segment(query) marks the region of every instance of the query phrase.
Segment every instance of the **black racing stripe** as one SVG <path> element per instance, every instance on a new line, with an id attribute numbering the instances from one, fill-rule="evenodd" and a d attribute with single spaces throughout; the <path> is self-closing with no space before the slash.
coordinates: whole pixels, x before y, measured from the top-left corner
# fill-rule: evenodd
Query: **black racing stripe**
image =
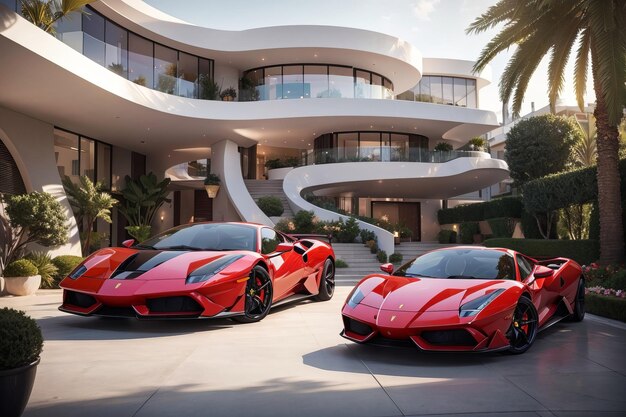
<path id="1" fill-rule="evenodd" d="M 124 261 L 112 275 L 111 279 L 131 279 L 135 278 L 165 262 L 187 253 L 189 251 L 170 251 L 148 250 L 141 250 Z"/>

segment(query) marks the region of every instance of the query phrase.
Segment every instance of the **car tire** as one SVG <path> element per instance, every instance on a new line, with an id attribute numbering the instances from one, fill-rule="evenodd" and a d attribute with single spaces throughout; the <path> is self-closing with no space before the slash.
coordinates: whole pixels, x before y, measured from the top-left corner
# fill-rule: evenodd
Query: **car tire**
<path id="1" fill-rule="evenodd" d="M 234 320 L 243 323 L 251 323 L 260 321 L 269 313 L 272 304 L 273 290 L 272 280 L 267 270 L 257 264 L 252 270 L 246 285 L 245 293 L 244 314 L 240 316 L 233 317 Z"/>
<path id="2" fill-rule="evenodd" d="M 578 287 L 574 304 L 574 309 L 572 314 L 568 317 L 568 321 L 579 322 L 583 320 L 585 315 L 585 283 L 583 278 L 581 277 L 579 281 Z"/>
<path id="3" fill-rule="evenodd" d="M 538 316 L 537 311 L 531 300 L 525 296 L 521 296 L 514 310 L 511 326 L 506 335 L 510 342 L 510 347 L 507 352 L 511 354 L 520 354 L 525 352 L 531 347 L 535 340 L 538 330 Z"/>
<path id="4" fill-rule="evenodd" d="M 318 301 L 327 301 L 331 299 L 334 293 L 335 285 L 335 266 L 331 258 L 327 258 L 325 262 L 323 268 L 319 285 L 319 291 L 315 299 Z"/>

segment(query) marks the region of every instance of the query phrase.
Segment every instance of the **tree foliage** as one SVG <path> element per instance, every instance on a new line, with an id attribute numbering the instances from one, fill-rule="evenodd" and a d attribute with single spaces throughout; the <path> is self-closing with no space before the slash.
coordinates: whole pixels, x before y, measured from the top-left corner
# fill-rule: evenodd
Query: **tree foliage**
<path id="1" fill-rule="evenodd" d="M 547 175 L 563 171 L 570 167 L 573 159 L 573 151 L 575 144 L 582 140 L 582 134 L 579 127 L 571 120 L 567 118 L 548 114 L 519 121 L 507 134 L 505 153 L 505 160 L 509 166 L 510 174 L 516 185 L 520 186 L 531 180 L 543 177 Z"/>
<path id="2" fill-rule="evenodd" d="M 96 0 L 21 0 L 22 15 L 29 21 L 48 33 L 55 34 L 55 23 L 65 17 L 72 12 L 77 11 L 81 11 L 84 6 L 93 2 Z"/>

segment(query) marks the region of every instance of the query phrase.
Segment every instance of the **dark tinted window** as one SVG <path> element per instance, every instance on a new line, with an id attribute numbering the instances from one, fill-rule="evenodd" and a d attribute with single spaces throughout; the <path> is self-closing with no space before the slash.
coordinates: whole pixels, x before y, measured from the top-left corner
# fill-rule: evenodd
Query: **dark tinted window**
<path id="1" fill-rule="evenodd" d="M 527 259 L 522 256 L 518 255 L 517 258 L 517 263 L 519 267 L 520 274 L 521 280 L 525 279 L 529 276 L 533 269 L 532 265 Z"/>
<path id="2" fill-rule="evenodd" d="M 447 249 L 428 253 L 404 265 L 396 271 L 395 275 L 404 276 L 426 277 L 435 278 L 465 278 L 488 279 L 516 279 L 515 264 L 512 256 L 507 253 L 495 250 L 469 249 Z"/>
<path id="3" fill-rule="evenodd" d="M 151 246 L 157 249 L 188 249 L 211 250 L 247 250 L 254 251 L 256 248 L 256 228 L 248 226 L 235 224 L 224 224 L 217 223 L 213 224 L 202 224 L 186 225 L 171 229 L 156 236 L 142 243 L 142 246 Z"/>

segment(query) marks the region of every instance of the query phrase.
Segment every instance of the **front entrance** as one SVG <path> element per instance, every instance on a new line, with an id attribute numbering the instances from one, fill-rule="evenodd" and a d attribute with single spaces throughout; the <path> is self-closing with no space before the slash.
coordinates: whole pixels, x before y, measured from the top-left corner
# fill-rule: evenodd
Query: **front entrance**
<path id="1" fill-rule="evenodd" d="M 210 197 L 209 199 L 207 192 L 204 189 L 200 190 L 195 190 L 194 195 L 194 222 L 213 221 L 213 209 L 212 205 L 213 201 Z"/>
<path id="2" fill-rule="evenodd" d="M 419 202 L 398 202 L 376 201 L 371 201 L 371 209 L 372 217 L 378 219 L 383 219 L 393 224 L 400 224 L 409 228 L 413 234 L 411 240 L 414 241 L 421 241 L 421 208 Z"/>

